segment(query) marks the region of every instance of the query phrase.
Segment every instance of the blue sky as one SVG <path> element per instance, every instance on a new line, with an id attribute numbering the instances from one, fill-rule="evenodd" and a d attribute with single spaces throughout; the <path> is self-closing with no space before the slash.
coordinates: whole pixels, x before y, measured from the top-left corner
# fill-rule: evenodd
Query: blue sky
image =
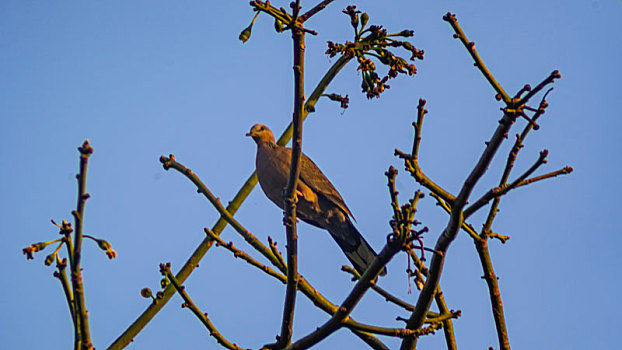
<path id="1" fill-rule="evenodd" d="M 70 348 L 73 330 L 61 289 L 50 268 L 43 266 L 46 251 L 27 262 L 20 250 L 32 243 L 58 237 L 49 220 L 70 219 L 75 202 L 78 147 L 87 137 L 95 149 L 89 169 L 85 232 L 108 239 L 120 256 L 111 262 L 90 242 L 85 242 L 83 268 L 93 339 L 97 348 L 104 349 L 148 306 L 138 293 L 142 287 L 159 288 L 158 263 L 170 261 L 177 271 L 204 237 L 202 227 L 211 227 L 219 216 L 182 175 L 161 168 L 158 156 L 171 153 L 200 176 L 223 203 L 232 198 L 254 167 L 255 144 L 243 134 L 258 121 L 279 132 L 288 124 L 292 110 L 291 40 L 288 34 L 276 35 L 267 16 L 260 16 L 246 45 L 236 39 L 253 17 L 247 1 L 130 1 L 87 2 L 6 0 L 0 3 L 0 149 L 3 159 L 0 175 L 0 220 L 3 224 L 4 262 L 0 267 L 6 283 L 0 294 L 0 348 Z M 420 161 L 427 174 L 455 194 L 463 182 L 501 116 L 495 95 L 441 16 L 451 10 L 499 82 L 511 94 L 527 83 L 535 85 L 556 68 L 563 74 L 548 99 L 551 106 L 541 120 L 541 129 L 530 134 L 517 166 L 517 173 L 531 164 L 543 148 L 551 151 L 544 173 L 570 164 L 575 173 L 517 190 L 504 199 L 493 230 L 512 236 L 505 246 L 491 241 L 491 252 L 500 283 L 513 348 L 614 349 L 618 343 L 620 298 L 620 231 L 614 220 L 621 210 L 619 176 L 621 168 L 619 84 L 622 78 L 622 1 L 586 1 L 461 2 L 359 1 L 357 6 L 370 14 L 370 24 L 382 24 L 390 30 L 415 29 L 414 45 L 427 52 L 415 78 L 399 77 L 381 99 L 368 101 L 360 92 L 360 80 L 354 62 L 347 66 L 327 90 L 351 96 L 350 108 L 343 112 L 337 104 L 321 100 L 305 125 L 303 148 L 341 192 L 368 241 L 379 251 L 389 230 L 390 209 L 384 173 L 390 164 L 399 169 L 398 186 L 403 199 L 418 188 L 393 156 L 394 148 L 410 150 L 417 99 L 426 98 L 429 112 L 424 129 Z M 273 340 L 279 329 L 284 287 L 219 249 L 212 249 L 185 285 L 190 294 L 224 335 L 242 346 L 256 348 Z M 497 347 L 485 283 L 472 241 L 462 232 L 450 249 L 441 283 L 449 307 L 464 312 L 455 322 L 456 338 L 463 349 Z M 353 284 L 338 268 L 347 261 L 326 232 L 300 224 L 300 272 L 332 301 L 340 304 Z M 131 349 L 218 348 L 190 311 L 180 309 L 181 299 L 177 295 L 132 343 Z M 350 22 L 340 11 L 350 3 L 336 1 L 307 24 L 320 35 L 307 38 L 307 91 L 311 90 L 330 65 L 325 42 L 351 40 Z M 281 212 L 256 188 L 235 217 L 265 242 L 269 235 L 285 246 Z M 369 292 L 353 315 L 356 319 L 389 327 L 401 326 L 395 317 L 408 315 Z M 406 259 L 400 255 L 389 264 L 389 275 L 381 280 L 381 286 L 414 303 L 418 294 L 407 294 Z M 325 321 L 328 317 L 300 296 L 293 338 L 299 338 Z M 417 218 L 430 228 L 426 243 L 432 246 L 447 219 L 429 196 L 421 203 Z M 474 195 L 483 193 L 498 180 L 510 143 L 506 143 Z M 358 339 L 342 329 L 317 348 L 363 347 Z M 442 348 L 441 334 L 421 340 L 421 348 Z M 249 247 L 228 227 L 221 237 L 243 248 Z M 476 215 L 471 221 L 478 228 L 483 217 Z M 317 2 L 301 1 L 306 9 Z M 272 1 L 287 8 L 288 1 Z M 399 343 L 385 339 L 392 349 Z"/>

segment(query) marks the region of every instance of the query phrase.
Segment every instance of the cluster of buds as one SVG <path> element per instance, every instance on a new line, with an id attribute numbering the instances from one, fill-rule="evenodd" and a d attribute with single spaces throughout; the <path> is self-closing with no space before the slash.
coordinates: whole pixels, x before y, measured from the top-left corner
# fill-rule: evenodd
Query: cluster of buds
<path id="1" fill-rule="evenodd" d="M 402 48 L 410 52 L 410 60 L 423 59 L 424 51 L 416 48 L 408 41 L 395 40 L 396 36 L 406 38 L 414 36 L 413 30 L 405 30 L 390 35 L 382 26 L 371 25 L 366 28 L 369 17 L 368 13 L 362 13 L 356 9 L 356 5 L 350 5 L 342 12 L 350 17 L 350 22 L 355 32 L 354 42 L 346 41 L 344 45 L 328 41 L 328 47 L 326 54 L 333 57 L 339 54 L 349 58 L 356 57 L 359 64 L 357 69 L 362 75 L 362 92 L 366 93 L 367 98 L 379 97 L 382 92 L 391 87 L 385 82 L 402 74 L 414 75 L 417 70 L 416 66 L 410 63 L 404 58 L 394 55 L 388 48 Z M 371 58 L 375 58 L 390 69 L 384 77 L 380 77 L 376 71 L 376 66 Z"/>
<path id="2" fill-rule="evenodd" d="M 398 201 L 398 192 L 396 189 L 395 182 L 398 171 L 392 165 L 385 174 L 388 180 L 389 193 L 391 198 L 391 206 L 393 210 L 393 218 L 388 222 L 393 232 L 387 236 L 388 241 L 397 241 L 401 243 L 401 250 L 407 252 L 408 258 L 408 267 L 407 269 L 410 294 L 410 277 L 414 277 L 416 288 L 422 291 L 425 281 L 421 272 L 426 267 L 421 263 L 425 260 L 424 253 L 424 249 L 423 235 L 429 230 L 426 226 L 419 230 L 415 230 L 414 227 L 422 223 L 414 219 L 418 202 L 424 195 L 420 190 L 416 191 L 413 196 L 407 203 L 400 205 Z M 414 249 L 420 250 L 420 259 L 415 256 L 415 270 L 411 269 L 411 253 L 415 255 Z M 413 244 L 416 241 L 418 245 Z"/>
<path id="3" fill-rule="evenodd" d="M 170 283 L 166 273 L 170 273 L 171 263 L 169 262 L 165 264 L 163 263 L 160 264 L 160 272 L 163 277 L 160 282 L 161 290 L 157 292 L 154 297 L 152 290 L 146 287 L 141 289 L 140 293 L 142 297 L 147 299 L 150 298 L 152 299 L 152 303 L 155 304 L 164 297 L 164 291 Z"/>
<path id="4" fill-rule="evenodd" d="M 48 266 L 52 264 L 56 258 L 58 262 L 58 252 L 63 245 L 71 241 L 71 234 L 73 230 L 71 223 L 63 220 L 60 225 L 53 220 L 51 220 L 52 224 L 59 228 L 59 234 L 64 237 L 47 242 L 39 242 L 22 249 L 23 254 L 26 255 L 27 260 L 34 259 L 34 253 L 44 250 L 49 245 L 55 243 L 59 243 L 56 249 L 46 257 L 44 264 Z M 100 249 L 104 250 L 109 259 L 116 258 L 117 252 L 113 249 L 108 241 L 101 239 L 99 239 L 89 235 L 84 235 L 82 236 L 95 241 Z"/>
<path id="5" fill-rule="evenodd" d="M 422 238 L 423 233 L 427 232 L 427 228 L 417 231 L 412 227 L 420 224 L 420 222 L 414 219 L 418 201 L 425 196 L 421 191 L 416 191 L 413 197 L 407 203 L 400 206 L 398 200 L 398 192 L 395 186 L 395 181 L 398 171 L 392 165 L 385 174 L 388 180 L 389 193 L 391 198 L 391 206 L 393 210 L 393 216 L 389 223 L 389 224 L 392 229 L 392 236 L 397 237 L 401 237 L 405 243 L 408 243 Z"/>
<path id="6" fill-rule="evenodd" d="M 61 224 L 60 225 L 58 224 L 53 220 L 51 220 L 52 224 L 57 227 L 59 228 L 59 234 L 64 236 L 68 236 L 73 232 L 73 228 L 72 227 L 70 222 L 69 224 L 66 220 L 62 220 Z"/>
<path id="7" fill-rule="evenodd" d="M 47 246 L 55 243 L 59 243 L 56 249 L 50 254 L 45 257 L 44 264 L 49 267 L 55 260 L 59 260 L 58 255 L 59 250 L 66 241 L 66 238 L 60 238 L 55 240 L 47 242 L 40 242 L 32 244 L 27 247 L 22 249 L 23 254 L 26 255 L 27 260 L 31 260 L 34 259 L 33 254 L 40 251 L 44 250 Z"/>

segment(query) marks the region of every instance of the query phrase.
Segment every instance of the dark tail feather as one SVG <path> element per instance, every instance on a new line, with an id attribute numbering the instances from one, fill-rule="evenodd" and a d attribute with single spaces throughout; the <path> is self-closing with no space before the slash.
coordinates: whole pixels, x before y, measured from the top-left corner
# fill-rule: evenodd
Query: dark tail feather
<path id="1" fill-rule="evenodd" d="M 329 231 L 334 239 L 338 244 L 346 256 L 353 265 L 356 270 L 362 275 L 367 268 L 372 262 L 377 255 L 374 250 L 349 220 L 348 219 L 347 224 L 337 227 L 331 227 Z M 387 272 L 386 266 L 379 275 L 384 276 Z"/>

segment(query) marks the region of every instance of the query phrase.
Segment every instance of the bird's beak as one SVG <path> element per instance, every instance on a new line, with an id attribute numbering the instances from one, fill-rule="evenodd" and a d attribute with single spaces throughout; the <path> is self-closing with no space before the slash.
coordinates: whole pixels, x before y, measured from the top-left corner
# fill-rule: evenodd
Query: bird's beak
<path id="1" fill-rule="evenodd" d="M 246 136 L 252 136 L 252 134 L 253 133 L 249 132 L 244 135 Z"/>

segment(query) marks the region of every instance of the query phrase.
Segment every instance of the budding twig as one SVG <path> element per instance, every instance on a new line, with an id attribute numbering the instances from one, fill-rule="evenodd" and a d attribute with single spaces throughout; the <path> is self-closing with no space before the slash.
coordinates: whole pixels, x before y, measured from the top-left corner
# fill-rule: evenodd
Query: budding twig
<path id="1" fill-rule="evenodd" d="M 248 263 L 253 266 L 257 267 L 262 271 L 276 278 L 285 284 L 287 280 L 286 276 L 259 262 L 251 257 L 249 254 L 234 246 L 232 242 L 226 242 L 222 240 L 219 236 L 215 235 L 212 231 L 207 228 L 204 228 L 204 231 L 209 237 L 217 242 L 217 246 L 221 246 L 233 253 L 236 258 L 240 258 Z"/>
<path id="2" fill-rule="evenodd" d="M 214 337 L 219 344 L 228 349 L 233 350 L 251 350 L 242 348 L 236 344 L 230 342 L 221 334 L 208 317 L 207 313 L 203 313 L 188 295 L 184 286 L 182 286 L 172 273 L 170 269 L 170 263 L 165 264 L 160 264 L 160 273 L 167 278 L 184 301 L 181 307 L 187 308 L 192 311 L 195 316 L 200 320 L 207 329 L 212 337 Z"/>

